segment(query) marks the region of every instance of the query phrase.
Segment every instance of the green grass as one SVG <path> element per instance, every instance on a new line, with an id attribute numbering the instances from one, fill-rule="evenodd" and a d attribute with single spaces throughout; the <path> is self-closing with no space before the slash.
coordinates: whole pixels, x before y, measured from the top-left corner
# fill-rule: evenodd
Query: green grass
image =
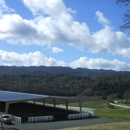
<path id="1" fill-rule="evenodd" d="M 98 109 L 94 111 L 94 115 L 97 116 L 102 116 L 112 118 L 118 120 L 124 121 L 125 120 L 130 120 L 130 110 L 126 110 L 112 109 L 107 109 L 105 108 L 104 110 L 103 104 L 104 104 L 108 101 L 104 100 L 100 100 L 96 101 L 87 101 L 82 103 L 82 107 L 92 108 L 96 108 Z M 69 106 L 75 107 L 79 107 L 79 104 L 77 103 L 73 103 L 75 104 L 69 104 Z M 98 110 L 99 109 L 101 110 Z"/>
<path id="2" fill-rule="evenodd" d="M 130 104 L 127 104 L 128 107 L 130 107 Z"/>
<path id="3" fill-rule="evenodd" d="M 96 101 L 87 101 L 82 103 L 82 107 L 96 108 L 101 108 L 102 107 L 105 102 L 106 104 L 106 100 L 100 100 Z M 69 106 L 74 107 L 79 107 L 79 103 L 72 103 L 74 104 L 69 104 Z"/>
<path id="4" fill-rule="evenodd" d="M 95 116 L 102 116 L 112 118 L 118 120 L 124 120 L 122 121 L 126 120 L 130 120 L 130 110 L 95 110 L 94 113 Z"/>

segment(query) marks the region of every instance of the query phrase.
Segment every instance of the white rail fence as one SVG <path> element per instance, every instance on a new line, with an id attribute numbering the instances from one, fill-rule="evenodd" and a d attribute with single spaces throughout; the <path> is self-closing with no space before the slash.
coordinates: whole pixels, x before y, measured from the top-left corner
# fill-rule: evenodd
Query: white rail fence
<path id="1" fill-rule="evenodd" d="M 130 107 L 126 106 L 119 105 L 114 103 L 110 103 L 110 105 L 111 105 L 125 109 L 130 109 Z"/>
<path id="2" fill-rule="evenodd" d="M 37 117 L 28 117 L 28 122 L 39 122 L 50 121 L 54 120 L 54 116 L 39 116 Z"/>
<path id="3" fill-rule="evenodd" d="M 22 122 L 22 118 L 17 116 L 11 115 L 10 116 L 12 119 L 13 120 L 20 123 Z"/>
<path id="4" fill-rule="evenodd" d="M 92 117 L 90 118 L 94 117 L 94 113 L 92 112 L 82 112 L 84 113 L 74 114 L 69 114 L 67 115 L 67 119 L 78 119 L 88 118 Z M 42 116 L 32 117 L 28 117 L 28 122 L 42 122 L 53 121 L 54 120 L 54 116 L 52 115 L 48 116 Z M 15 116 L 11 115 L 10 115 L 12 119 L 12 120 L 16 121 L 20 123 L 22 123 L 22 118 L 20 117 Z"/>
<path id="5" fill-rule="evenodd" d="M 66 117 L 69 119 L 80 119 L 87 118 L 94 117 L 94 114 L 92 113 L 84 112 L 86 113 L 74 114 L 70 114 Z"/>
<path id="6" fill-rule="evenodd" d="M 67 119 L 78 119 L 88 118 L 92 117 L 90 118 L 94 117 L 94 113 L 84 112 L 86 113 L 73 114 L 69 114 L 67 115 Z M 43 122 L 50 121 L 54 120 L 54 116 L 39 116 L 37 117 L 28 117 L 28 122 Z"/>

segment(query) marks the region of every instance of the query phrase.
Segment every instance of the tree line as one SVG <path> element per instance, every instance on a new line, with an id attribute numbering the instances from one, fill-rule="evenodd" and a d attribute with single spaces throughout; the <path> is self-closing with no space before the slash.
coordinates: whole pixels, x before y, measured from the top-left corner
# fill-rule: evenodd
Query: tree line
<path id="1" fill-rule="evenodd" d="M 89 77 L 77 75 L 69 74 L 62 74 L 39 73 L 35 74 L 31 74 L 11 75 L 1 75 L 0 78 L 0 90 L 14 91 L 19 92 L 32 93 L 49 95 L 62 96 L 102 96 L 106 97 L 109 95 L 114 94 L 119 98 L 123 98 L 123 97 L 128 90 L 130 90 L 130 74 L 128 73 L 117 73 L 105 74 L 100 76 L 94 77 Z"/>

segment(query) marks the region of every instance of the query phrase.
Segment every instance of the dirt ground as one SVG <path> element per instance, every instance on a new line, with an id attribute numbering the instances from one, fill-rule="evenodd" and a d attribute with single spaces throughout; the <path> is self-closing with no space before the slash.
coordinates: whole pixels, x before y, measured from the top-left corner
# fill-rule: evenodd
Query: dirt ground
<path id="1" fill-rule="evenodd" d="M 93 125 L 89 125 L 82 127 L 76 127 L 72 128 L 60 129 L 61 130 L 130 130 L 130 121 L 128 122 L 119 122 L 109 123 L 99 124 Z"/>

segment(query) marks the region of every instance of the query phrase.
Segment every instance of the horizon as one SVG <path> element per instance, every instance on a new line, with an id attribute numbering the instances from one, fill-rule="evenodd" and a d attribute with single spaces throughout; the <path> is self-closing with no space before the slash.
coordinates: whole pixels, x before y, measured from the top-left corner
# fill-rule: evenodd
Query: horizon
<path id="1" fill-rule="evenodd" d="M 101 71 L 99 70 L 109 71 L 120 72 L 124 72 L 122 71 L 118 71 L 110 69 L 106 70 L 108 69 L 92 69 L 79 67 L 77 68 L 73 68 L 68 66 L 64 67 L 66 66 L 43 66 L 45 65 L 37 66 L 18 66 L 12 65 L 14 66 L 8 66 L 0 65 L 0 67 L 18 67 L 16 68 L 25 67 L 25 68 L 32 67 L 47 67 L 47 68 L 51 67 L 55 67 L 59 68 L 57 67 L 61 68 L 59 67 L 64 68 L 69 68 L 74 70 L 79 69 L 93 70 L 98 70 Z M 125 71 L 128 72 L 130 71 Z"/>

